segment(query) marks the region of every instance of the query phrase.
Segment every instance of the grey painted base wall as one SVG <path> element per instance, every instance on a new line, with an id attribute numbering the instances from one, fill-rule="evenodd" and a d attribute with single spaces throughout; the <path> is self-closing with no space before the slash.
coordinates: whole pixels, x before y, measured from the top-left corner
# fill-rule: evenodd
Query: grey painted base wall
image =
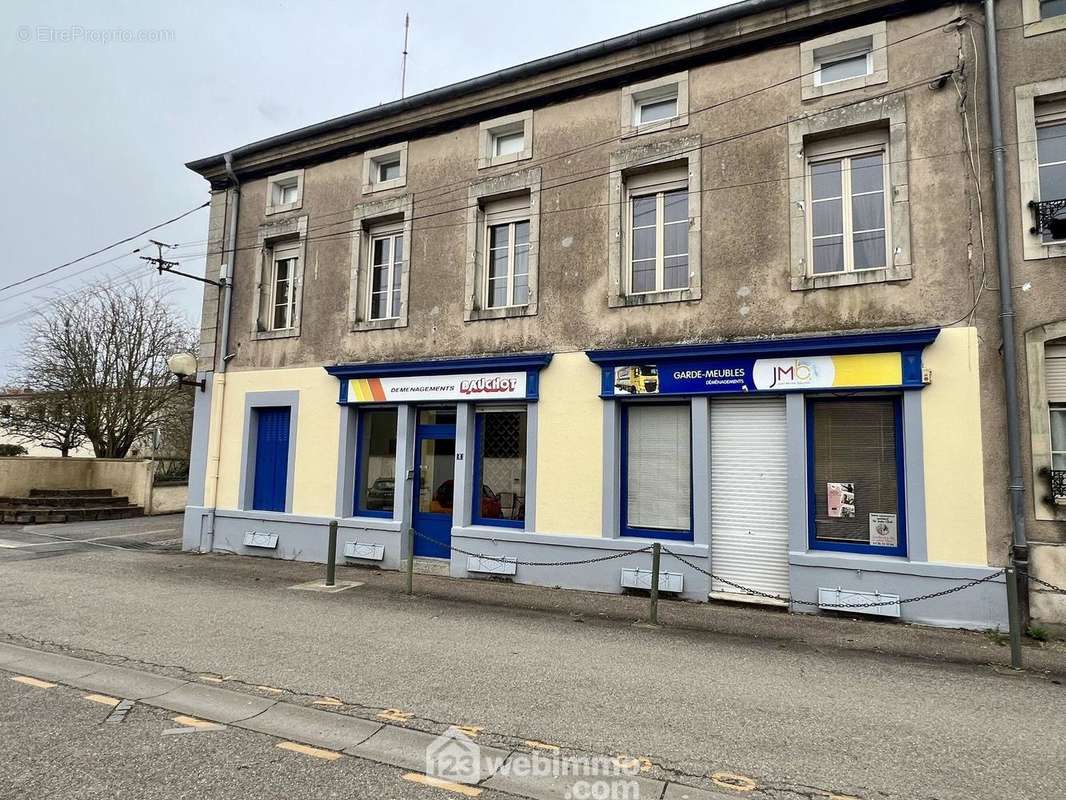
<path id="1" fill-rule="evenodd" d="M 511 579 L 516 583 L 611 593 L 622 593 L 621 576 L 623 568 L 651 569 L 651 553 L 634 552 L 650 544 L 645 540 L 565 536 L 501 529 L 458 527 L 453 529 L 453 546 L 469 553 L 525 561 L 573 562 L 627 552 L 612 560 L 570 565 L 536 566 L 519 565 Z M 880 559 L 842 554 L 795 552 L 790 554 L 790 579 L 793 599 L 816 602 L 819 588 L 894 594 L 906 598 L 942 591 L 997 572 L 995 568 Z M 209 531 L 210 509 L 192 506 L 186 510 L 183 549 L 190 551 L 214 551 L 322 563 L 326 561 L 329 518 L 221 509 L 215 514 L 213 541 Z M 902 620 L 914 623 L 981 630 L 1008 627 L 1004 579 L 1000 578 L 949 595 L 901 605 Z M 338 563 L 367 564 L 393 570 L 402 570 L 408 544 L 398 521 L 350 518 L 339 521 Z M 664 554 L 661 570 L 683 575 L 683 599 L 707 602 L 710 579 Z M 709 564 L 707 546 L 689 543 L 664 542 L 664 546 L 702 567 Z M 383 545 L 384 556 L 381 562 L 343 557 L 346 542 Z M 279 535 L 276 550 L 244 546 L 245 534 L 252 531 Z M 490 576 L 468 572 L 468 556 L 453 552 L 449 570 L 451 577 L 476 579 Z M 818 613 L 817 607 L 793 604 L 795 612 Z"/>

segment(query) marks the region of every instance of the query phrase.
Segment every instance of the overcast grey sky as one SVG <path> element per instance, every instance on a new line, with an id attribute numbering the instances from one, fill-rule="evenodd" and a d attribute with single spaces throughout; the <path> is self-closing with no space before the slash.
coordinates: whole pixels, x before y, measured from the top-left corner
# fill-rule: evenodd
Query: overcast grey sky
<path id="1" fill-rule="evenodd" d="M 0 56 L 4 69 L 0 145 L 8 191 L 0 192 L 5 251 L 0 286 L 71 260 L 197 206 L 207 199 L 207 183 L 183 167 L 185 162 L 291 129 L 398 98 L 404 11 L 412 17 L 407 86 L 411 94 L 725 4 L 725 0 L 549 0 L 501 5 L 470 0 L 389 2 L 378 0 L 282 2 L 63 2 L 6 0 L 0 9 Z M 144 237 L 45 278 L 0 293 L 0 386 L 18 356 L 25 319 L 53 298 L 91 280 L 162 281 L 174 289 L 173 302 L 194 322 L 199 316 L 200 284 L 173 277 L 159 277 L 130 252 L 149 238 Z M 199 243 L 206 239 L 206 209 L 151 235 L 168 243 Z M 182 258 L 183 267 L 202 274 L 202 257 Z M 203 252 L 193 244 L 181 252 Z"/>

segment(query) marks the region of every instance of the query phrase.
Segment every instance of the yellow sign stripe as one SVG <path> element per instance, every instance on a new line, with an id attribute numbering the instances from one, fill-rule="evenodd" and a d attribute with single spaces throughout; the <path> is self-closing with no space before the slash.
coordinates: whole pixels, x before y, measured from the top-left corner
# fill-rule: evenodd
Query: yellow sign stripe
<path id="1" fill-rule="evenodd" d="M 317 748 L 294 742 L 285 741 L 277 744 L 277 748 L 329 761 L 335 761 L 341 758 L 341 754 L 334 751 Z"/>
<path id="2" fill-rule="evenodd" d="M 419 773 L 405 773 L 402 778 L 411 782 L 442 789 L 448 791 L 454 792 L 469 797 L 477 797 L 481 795 L 483 791 L 482 789 L 455 783 Z"/>
<path id="3" fill-rule="evenodd" d="M 48 682 L 27 676 L 14 676 L 11 679 L 29 686 L 46 689 L 49 688 L 54 688 L 57 684 Z"/>
<path id="4" fill-rule="evenodd" d="M 115 698 L 98 694 L 88 694 L 82 698 L 86 700 L 104 705 L 113 706 L 117 705 L 120 701 Z"/>
<path id="5" fill-rule="evenodd" d="M 896 386 L 902 384 L 902 358 L 899 352 L 832 356 L 835 375 L 833 385 L 837 387 L 887 386 Z"/>
<path id="6" fill-rule="evenodd" d="M 181 715 L 171 718 L 176 722 L 187 727 L 202 728 L 213 728 L 219 725 L 219 724 L 184 715 Z"/>

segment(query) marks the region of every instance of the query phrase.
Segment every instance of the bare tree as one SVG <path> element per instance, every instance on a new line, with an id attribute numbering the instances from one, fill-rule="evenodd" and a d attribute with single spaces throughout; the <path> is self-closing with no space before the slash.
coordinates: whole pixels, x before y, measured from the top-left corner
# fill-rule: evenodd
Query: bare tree
<path id="1" fill-rule="evenodd" d="M 31 323 L 17 381 L 38 396 L 61 399 L 64 412 L 77 421 L 76 429 L 91 444 L 97 457 L 123 458 L 180 404 L 183 393 L 165 365 L 169 354 L 190 348 L 193 339 L 188 324 L 177 315 L 160 290 L 131 283 L 121 286 L 95 285 L 58 301 Z"/>
<path id="2" fill-rule="evenodd" d="M 6 432 L 26 444 L 58 450 L 63 458 L 83 445 L 86 440 L 77 405 L 65 394 L 43 394 L 31 391 L 20 398 L 12 407 L 9 415 L 4 424 Z"/>

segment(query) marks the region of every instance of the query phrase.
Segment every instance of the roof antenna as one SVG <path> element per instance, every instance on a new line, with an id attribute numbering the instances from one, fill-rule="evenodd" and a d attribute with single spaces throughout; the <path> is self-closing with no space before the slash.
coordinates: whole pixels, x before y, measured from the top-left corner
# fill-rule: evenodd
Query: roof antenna
<path id="1" fill-rule="evenodd" d="M 409 13 L 405 13 L 404 32 L 404 41 L 402 54 L 401 73 L 401 100 L 405 97 L 406 66 L 408 53 L 408 39 L 410 19 Z"/>

